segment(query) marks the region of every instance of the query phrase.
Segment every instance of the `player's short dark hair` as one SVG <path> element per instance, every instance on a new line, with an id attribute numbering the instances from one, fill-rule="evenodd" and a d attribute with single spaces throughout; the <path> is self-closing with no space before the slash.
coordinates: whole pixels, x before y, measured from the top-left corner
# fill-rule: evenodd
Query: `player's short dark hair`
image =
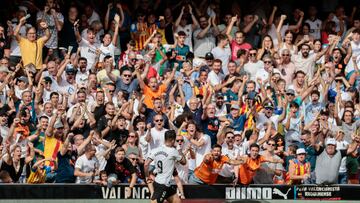
<path id="1" fill-rule="evenodd" d="M 251 148 L 255 148 L 253 147 L 260 149 L 259 145 L 255 143 L 254 143 L 250 145 L 249 149 L 251 150 Z"/>
<path id="2" fill-rule="evenodd" d="M 165 141 L 171 141 L 176 139 L 176 132 L 173 130 L 169 130 L 165 132 Z"/>
<path id="3" fill-rule="evenodd" d="M 212 149 L 219 148 L 220 148 L 221 151 L 222 147 L 222 146 L 218 144 L 214 144 L 212 147 Z"/>

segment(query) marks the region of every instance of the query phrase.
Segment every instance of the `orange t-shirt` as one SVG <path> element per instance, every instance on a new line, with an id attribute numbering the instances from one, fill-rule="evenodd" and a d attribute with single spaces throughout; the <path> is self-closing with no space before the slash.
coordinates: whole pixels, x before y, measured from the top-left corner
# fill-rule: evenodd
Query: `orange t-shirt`
<path id="1" fill-rule="evenodd" d="M 266 160 L 263 156 L 259 155 L 257 159 L 248 158 L 246 163 L 239 166 L 239 173 L 240 183 L 246 185 L 250 184 L 251 183 L 257 169 L 259 169 L 262 162 L 265 162 Z"/>
<path id="2" fill-rule="evenodd" d="M 158 98 L 162 96 L 162 94 L 166 92 L 166 86 L 163 84 L 159 86 L 157 91 L 155 92 L 151 90 L 151 88 L 146 85 L 145 86 L 143 90 L 143 93 L 145 96 L 144 102 L 147 107 L 148 108 L 152 109 L 154 108 L 153 101 L 154 98 Z"/>
<path id="3" fill-rule="evenodd" d="M 202 181 L 207 184 L 213 184 L 215 183 L 219 173 L 221 170 L 225 162 L 226 164 L 229 160 L 230 159 L 226 156 L 224 156 L 222 155 L 219 161 L 217 161 L 213 160 L 213 161 L 207 164 L 203 161 L 200 166 L 197 167 L 194 172 L 197 178 L 198 178 Z"/>

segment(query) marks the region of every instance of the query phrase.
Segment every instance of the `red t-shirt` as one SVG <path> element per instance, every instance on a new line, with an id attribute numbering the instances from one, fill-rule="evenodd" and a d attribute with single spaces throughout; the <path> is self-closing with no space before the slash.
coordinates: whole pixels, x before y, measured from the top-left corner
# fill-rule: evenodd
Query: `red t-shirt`
<path id="1" fill-rule="evenodd" d="M 249 43 L 245 43 L 239 44 L 234 40 L 232 40 L 231 43 L 232 56 L 231 59 L 235 61 L 237 58 L 237 54 L 238 50 L 243 49 L 249 51 L 252 47 Z"/>

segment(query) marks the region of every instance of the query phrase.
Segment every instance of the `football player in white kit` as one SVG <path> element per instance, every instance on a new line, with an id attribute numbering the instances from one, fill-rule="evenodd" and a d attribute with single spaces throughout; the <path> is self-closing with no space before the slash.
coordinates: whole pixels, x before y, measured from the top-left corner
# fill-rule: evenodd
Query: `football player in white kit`
<path id="1" fill-rule="evenodd" d="M 166 199 L 170 203 L 182 202 L 177 194 L 176 186 L 170 184 L 172 179 L 175 168 L 175 163 L 178 162 L 183 165 L 186 164 L 186 160 L 183 154 L 175 148 L 176 133 L 173 129 L 165 132 L 165 143 L 164 145 L 153 150 L 146 161 L 144 169 L 145 171 L 145 175 L 147 178 L 147 182 L 152 182 L 151 178 L 149 175 L 149 167 L 151 162 L 154 161 L 155 165 L 156 176 L 153 184 L 154 188 L 154 192 L 151 198 L 151 202 L 162 202 Z"/>

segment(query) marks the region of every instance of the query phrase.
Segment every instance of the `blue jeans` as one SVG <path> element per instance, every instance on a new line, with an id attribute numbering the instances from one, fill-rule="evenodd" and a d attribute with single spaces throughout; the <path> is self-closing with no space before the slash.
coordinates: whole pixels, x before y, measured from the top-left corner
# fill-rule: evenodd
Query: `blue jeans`
<path id="1" fill-rule="evenodd" d="M 205 183 L 197 177 L 196 176 L 194 172 L 190 177 L 189 180 L 189 184 L 202 185 L 206 184 Z"/>
<path id="2" fill-rule="evenodd" d="M 339 173 L 338 178 L 338 184 L 347 184 L 348 182 L 348 177 L 346 172 L 342 173 Z"/>

